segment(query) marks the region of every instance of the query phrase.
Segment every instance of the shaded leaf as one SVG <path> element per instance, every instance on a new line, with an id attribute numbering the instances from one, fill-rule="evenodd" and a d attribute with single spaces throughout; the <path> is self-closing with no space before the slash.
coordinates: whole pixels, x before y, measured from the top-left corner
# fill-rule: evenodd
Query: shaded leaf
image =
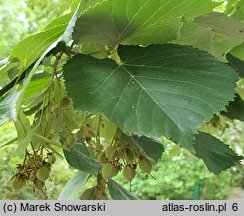
<path id="1" fill-rule="evenodd" d="M 236 94 L 236 96 L 235 100 L 228 105 L 227 110 L 228 111 L 222 113 L 228 117 L 228 118 L 233 119 L 237 119 L 241 121 L 244 121 L 244 102 L 238 94 Z"/>
<path id="2" fill-rule="evenodd" d="M 164 153 L 164 146 L 160 142 L 144 136 L 140 137 L 135 135 L 133 136 L 128 136 L 125 134 L 123 134 L 122 137 L 123 140 L 126 141 L 130 142 L 136 147 L 143 150 L 146 154 L 157 162 L 162 156 L 163 151 Z"/>
<path id="3" fill-rule="evenodd" d="M 80 50 L 80 53 L 90 55 L 94 57 L 99 59 L 103 59 L 108 58 L 108 54 L 107 50 L 106 50 L 104 45 L 102 45 L 91 43 L 87 43 L 89 44 L 83 44 Z"/>
<path id="4" fill-rule="evenodd" d="M 108 185 L 107 183 L 108 189 L 113 200 L 138 200 L 138 198 L 133 194 L 127 190 L 121 185 L 117 183 L 117 182 L 113 180 L 109 180 Z"/>
<path id="5" fill-rule="evenodd" d="M 123 63 L 120 65 L 109 59 L 101 60 L 91 57 L 83 55 L 78 55 L 66 63 L 64 67 L 64 76 L 68 94 L 72 99 L 76 110 L 93 112 L 103 114 L 125 131 L 132 132 L 150 137 L 157 137 L 164 136 L 191 149 L 193 135 L 204 122 L 210 119 L 212 115 L 219 111 L 226 105 L 228 101 L 233 99 L 235 84 L 238 79 L 237 75 L 231 68 L 216 60 L 208 54 L 202 51 L 188 47 L 176 45 L 152 45 L 146 48 L 130 46 L 119 46 L 119 54 Z"/>
<path id="6" fill-rule="evenodd" d="M 244 23 L 232 18 L 220 13 L 213 12 L 206 16 L 198 17 L 195 19 L 195 23 L 208 28 L 211 28 L 211 30 L 214 34 L 213 40 L 211 41 L 212 45 L 209 50 L 210 53 L 219 58 L 220 58 L 224 59 L 226 54 L 231 51 L 234 47 L 243 43 L 244 41 Z"/>
<path id="7" fill-rule="evenodd" d="M 239 161 L 244 158 L 241 156 L 237 156 L 236 153 L 225 144 L 221 141 L 207 133 L 202 133 L 195 135 L 195 142 L 194 147 L 196 151 L 196 156 L 203 159 L 204 162 L 209 170 L 210 171 L 216 174 L 218 174 L 222 171 L 224 171 L 229 168 L 233 166 Z"/>
<path id="8" fill-rule="evenodd" d="M 210 27 L 209 28 L 201 26 L 195 23 L 187 22 L 185 22 L 182 27 L 180 31 L 180 35 L 177 39 L 173 41 L 173 43 L 183 45 L 190 45 L 194 47 L 198 48 L 202 50 L 209 51 L 210 53 L 212 46 L 213 39 L 214 37 L 214 33 Z"/>
<path id="9" fill-rule="evenodd" d="M 74 30 L 73 37 L 76 43 L 91 43 L 91 42 L 114 46 L 122 42 L 125 44 L 148 45 L 154 43 L 165 43 L 177 37 L 182 24 L 181 20 L 184 15 L 184 19 L 190 19 L 210 12 L 213 8 L 219 4 L 210 0 L 187 0 L 183 1 L 179 0 L 163 0 L 165 1 L 151 0 L 144 1 L 138 0 L 106 0 L 92 8 L 85 10 L 77 21 Z"/>
<path id="10" fill-rule="evenodd" d="M 227 60 L 228 60 L 230 65 L 235 69 L 239 76 L 239 77 L 244 78 L 244 61 L 242 61 L 229 53 L 226 56 Z"/>
<path id="11" fill-rule="evenodd" d="M 68 163 L 75 168 L 82 171 L 95 175 L 97 174 L 100 168 L 100 164 L 97 161 L 90 157 L 89 153 L 85 145 L 86 144 L 80 143 L 82 142 L 77 142 L 72 150 L 69 151 L 65 150 L 64 151 L 64 155 Z"/>
<path id="12" fill-rule="evenodd" d="M 62 190 L 59 196 L 58 200 L 72 200 L 76 199 L 77 194 L 79 193 L 80 189 L 87 181 L 89 177 L 89 174 L 85 172 L 79 171 L 66 183 L 66 184 Z"/>

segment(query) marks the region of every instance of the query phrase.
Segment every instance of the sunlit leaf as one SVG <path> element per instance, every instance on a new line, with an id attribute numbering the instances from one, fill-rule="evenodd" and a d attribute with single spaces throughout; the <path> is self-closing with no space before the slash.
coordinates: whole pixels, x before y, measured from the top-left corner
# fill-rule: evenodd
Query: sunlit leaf
<path id="1" fill-rule="evenodd" d="M 122 42 L 125 44 L 139 44 L 148 45 L 154 43 L 165 43 L 177 37 L 182 24 L 181 19 L 191 19 L 209 12 L 220 3 L 218 3 L 207 0 L 167 0 L 163 1 L 153 0 L 107 0 L 89 9 L 85 10 L 77 21 L 74 30 L 73 38 L 78 43 L 90 43 L 90 42 L 103 44 L 113 46 Z"/>

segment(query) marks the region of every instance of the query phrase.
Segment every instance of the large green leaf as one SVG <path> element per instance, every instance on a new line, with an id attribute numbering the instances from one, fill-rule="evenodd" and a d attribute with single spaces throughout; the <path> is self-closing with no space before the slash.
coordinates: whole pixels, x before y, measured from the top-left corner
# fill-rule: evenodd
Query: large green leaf
<path id="1" fill-rule="evenodd" d="M 87 181 L 90 175 L 91 174 L 85 173 L 87 172 L 78 171 L 67 183 L 62 190 L 60 194 L 58 199 L 61 200 L 72 200 L 76 199 L 76 197 L 79 192 L 81 188 Z"/>
<path id="2" fill-rule="evenodd" d="M 113 200 L 138 200 L 138 198 L 133 194 L 124 188 L 123 186 L 112 180 L 111 179 L 108 183 L 108 189 Z"/>
<path id="3" fill-rule="evenodd" d="M 100 168 L 100 166 L 99 162 L 98 162 L 92 158 L 90 156 L 85 145 L 86 144 L 80 143 L 82 142 L 77 142 L 72 150 L 68 151 L 66 150 L 64 150 L 64 155 L 68 163 L 75 168 L 82 171 L 95 175 L 97 174 Z"/>
<path id="4" fill-rule="evenodd" d="M 195 136 L 195 143 L 194 147 L 196 151 L 196 156 L 203 159 L 203 160 L 210 171 L 216 174 L 219 174 L 220 172 L 225 170 L 233 166 L 239 161 L 244 158 L 241 156 L 237 156 L 236 153 L 225 144 L 216 138 L 206 133 L 200 133 Z"/>
<path id="5" fill-rule="evenodd" d="M 144 151 L 146 154 L 157 162 L 162 156 L 163 151 L 164 153 L 164 146 L 160 142 L 144 136 L 139 137 L 135 135 L 133 136 L 128 136 L 125 134 L 123 134 L 122 137 L 123 140 L 126 141 L 130 142 L 136 147 Z"/>
<path id="6" fill-rule="evenodd" d="M 162 1 L 156 0 L 106 0 L 92 8 L 85 10 L 76 23 L 73 36 L 74 40 L 78 43 L 88 43 L 93 42 L 113 46 L 122 42 L 125 44 L 139 44 L 148 45 L 154 43 L 165 43 L 174 39 L 178 36 L 179 30 L 182 25 L 181 19 L 184 15 L 184 19 L 191 19 L 209 12 L 219 4 L 210 0 L 166 0 Z"/>
<path id="7" fill-rule="evenodd" d="M 188 47 L 176 45 L 153 45 L 146 48 L 130 46 L 119 46 L 119 54 L 123 63 L 120 65 L 109 59 L 101 60 L 91 57 L 83 55 L 78 55 L 64 65 L 64 74 L 67 90 L 69 95 L 73 100 L 75 109 L 85 111 L 104 114 L 123 129 L 142 135 L 159 137 L 163 135 L 175 142 L 180 143 L 191 149 L 191 143 L 193 135 L 202 124 L 210 118 L 215 113 L 220 111 L 226 105 L 228 101 L 233 99 L 235 84 L 238 79 L 237 75 L 231 68 L 216 60 L 208 54 L 202 51 Z"/>

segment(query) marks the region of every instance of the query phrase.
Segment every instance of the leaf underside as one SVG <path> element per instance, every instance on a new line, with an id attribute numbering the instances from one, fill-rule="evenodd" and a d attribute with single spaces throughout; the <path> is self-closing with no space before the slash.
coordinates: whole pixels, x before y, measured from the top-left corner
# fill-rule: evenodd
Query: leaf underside
<path id="1" fill-rule="evenodd" d="M 133 194 L 127 190 L 121 185 L 116 182 L 117 181 L 111 180 L 108 183 L 108 189 L 113 200 L 138 200 L 138 198 Z"/>
<path id="2" fill-rule="evenodd" d="M 183 144 L 187 149 L 192 149 L 192 142 L 193 136 L 201 125 L 212 117 L 212 115 L 220 111 L 229 101 L 233 99 L 235 84 L 238 79 L 237 75 L 231 68 L 216 60 L 211 56 L 204 52 L 190 47 L 175 45 L 152 45 L 146 48 L 131 46 L 120 46 L 118 52 L 123 63 L 122 65 L 116 64 L 113 60 L 109 59 L 100 60 L 86 55 L 78 55 L 65 64 L 64 69 L 64 74 L 65 82 L 68 94 L 72 99 L 76 110 L 86 111 L 103 114 L 119 126 L 124 130 L 151 137 L 157 137 L 164 136 L 177 143 Z"/>
<path id="3" fill-rule="evenodd" d="M 67 182 L 67 183 L 62 190 L 59 196 L 58 200 L 74 200 L 79 192 L 81 188 L 87 181 L 89 177 L 89 174 L 85 172 L 79 171 Z"/>

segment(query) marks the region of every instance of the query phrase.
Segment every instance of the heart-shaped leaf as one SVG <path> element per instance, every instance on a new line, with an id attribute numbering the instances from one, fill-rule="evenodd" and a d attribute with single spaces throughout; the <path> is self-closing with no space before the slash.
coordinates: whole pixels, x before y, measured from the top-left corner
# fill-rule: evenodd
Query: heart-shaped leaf
<path id="1" fill-rule="evenodd" d="M 153 136 L 165 136 L 175 142 L 183 144 L 187 148 L 191 149 L 193 135 L 202 124 L 210 119 L 212 115 L 220 111 L 234 96 L 234 89 L 238 78 L 235 72 L 231 68 L 215 59 L 210 55 L 202 51 L 189 47 L 174 45 L 153 45 L 146 48 L 131 46 L 119 46 L 119 53 L 122 63 L 120 66 L 110 59 L 101 60 L 88 56 L 82 55 L 78 55 L 65 64 L 64 69 L 64 75 L 69 96 L 73 99 L 75 109 L 85 111 L 103 114 L 118 125 L 124 130 L 134 132 L 140 135 Z"/>

